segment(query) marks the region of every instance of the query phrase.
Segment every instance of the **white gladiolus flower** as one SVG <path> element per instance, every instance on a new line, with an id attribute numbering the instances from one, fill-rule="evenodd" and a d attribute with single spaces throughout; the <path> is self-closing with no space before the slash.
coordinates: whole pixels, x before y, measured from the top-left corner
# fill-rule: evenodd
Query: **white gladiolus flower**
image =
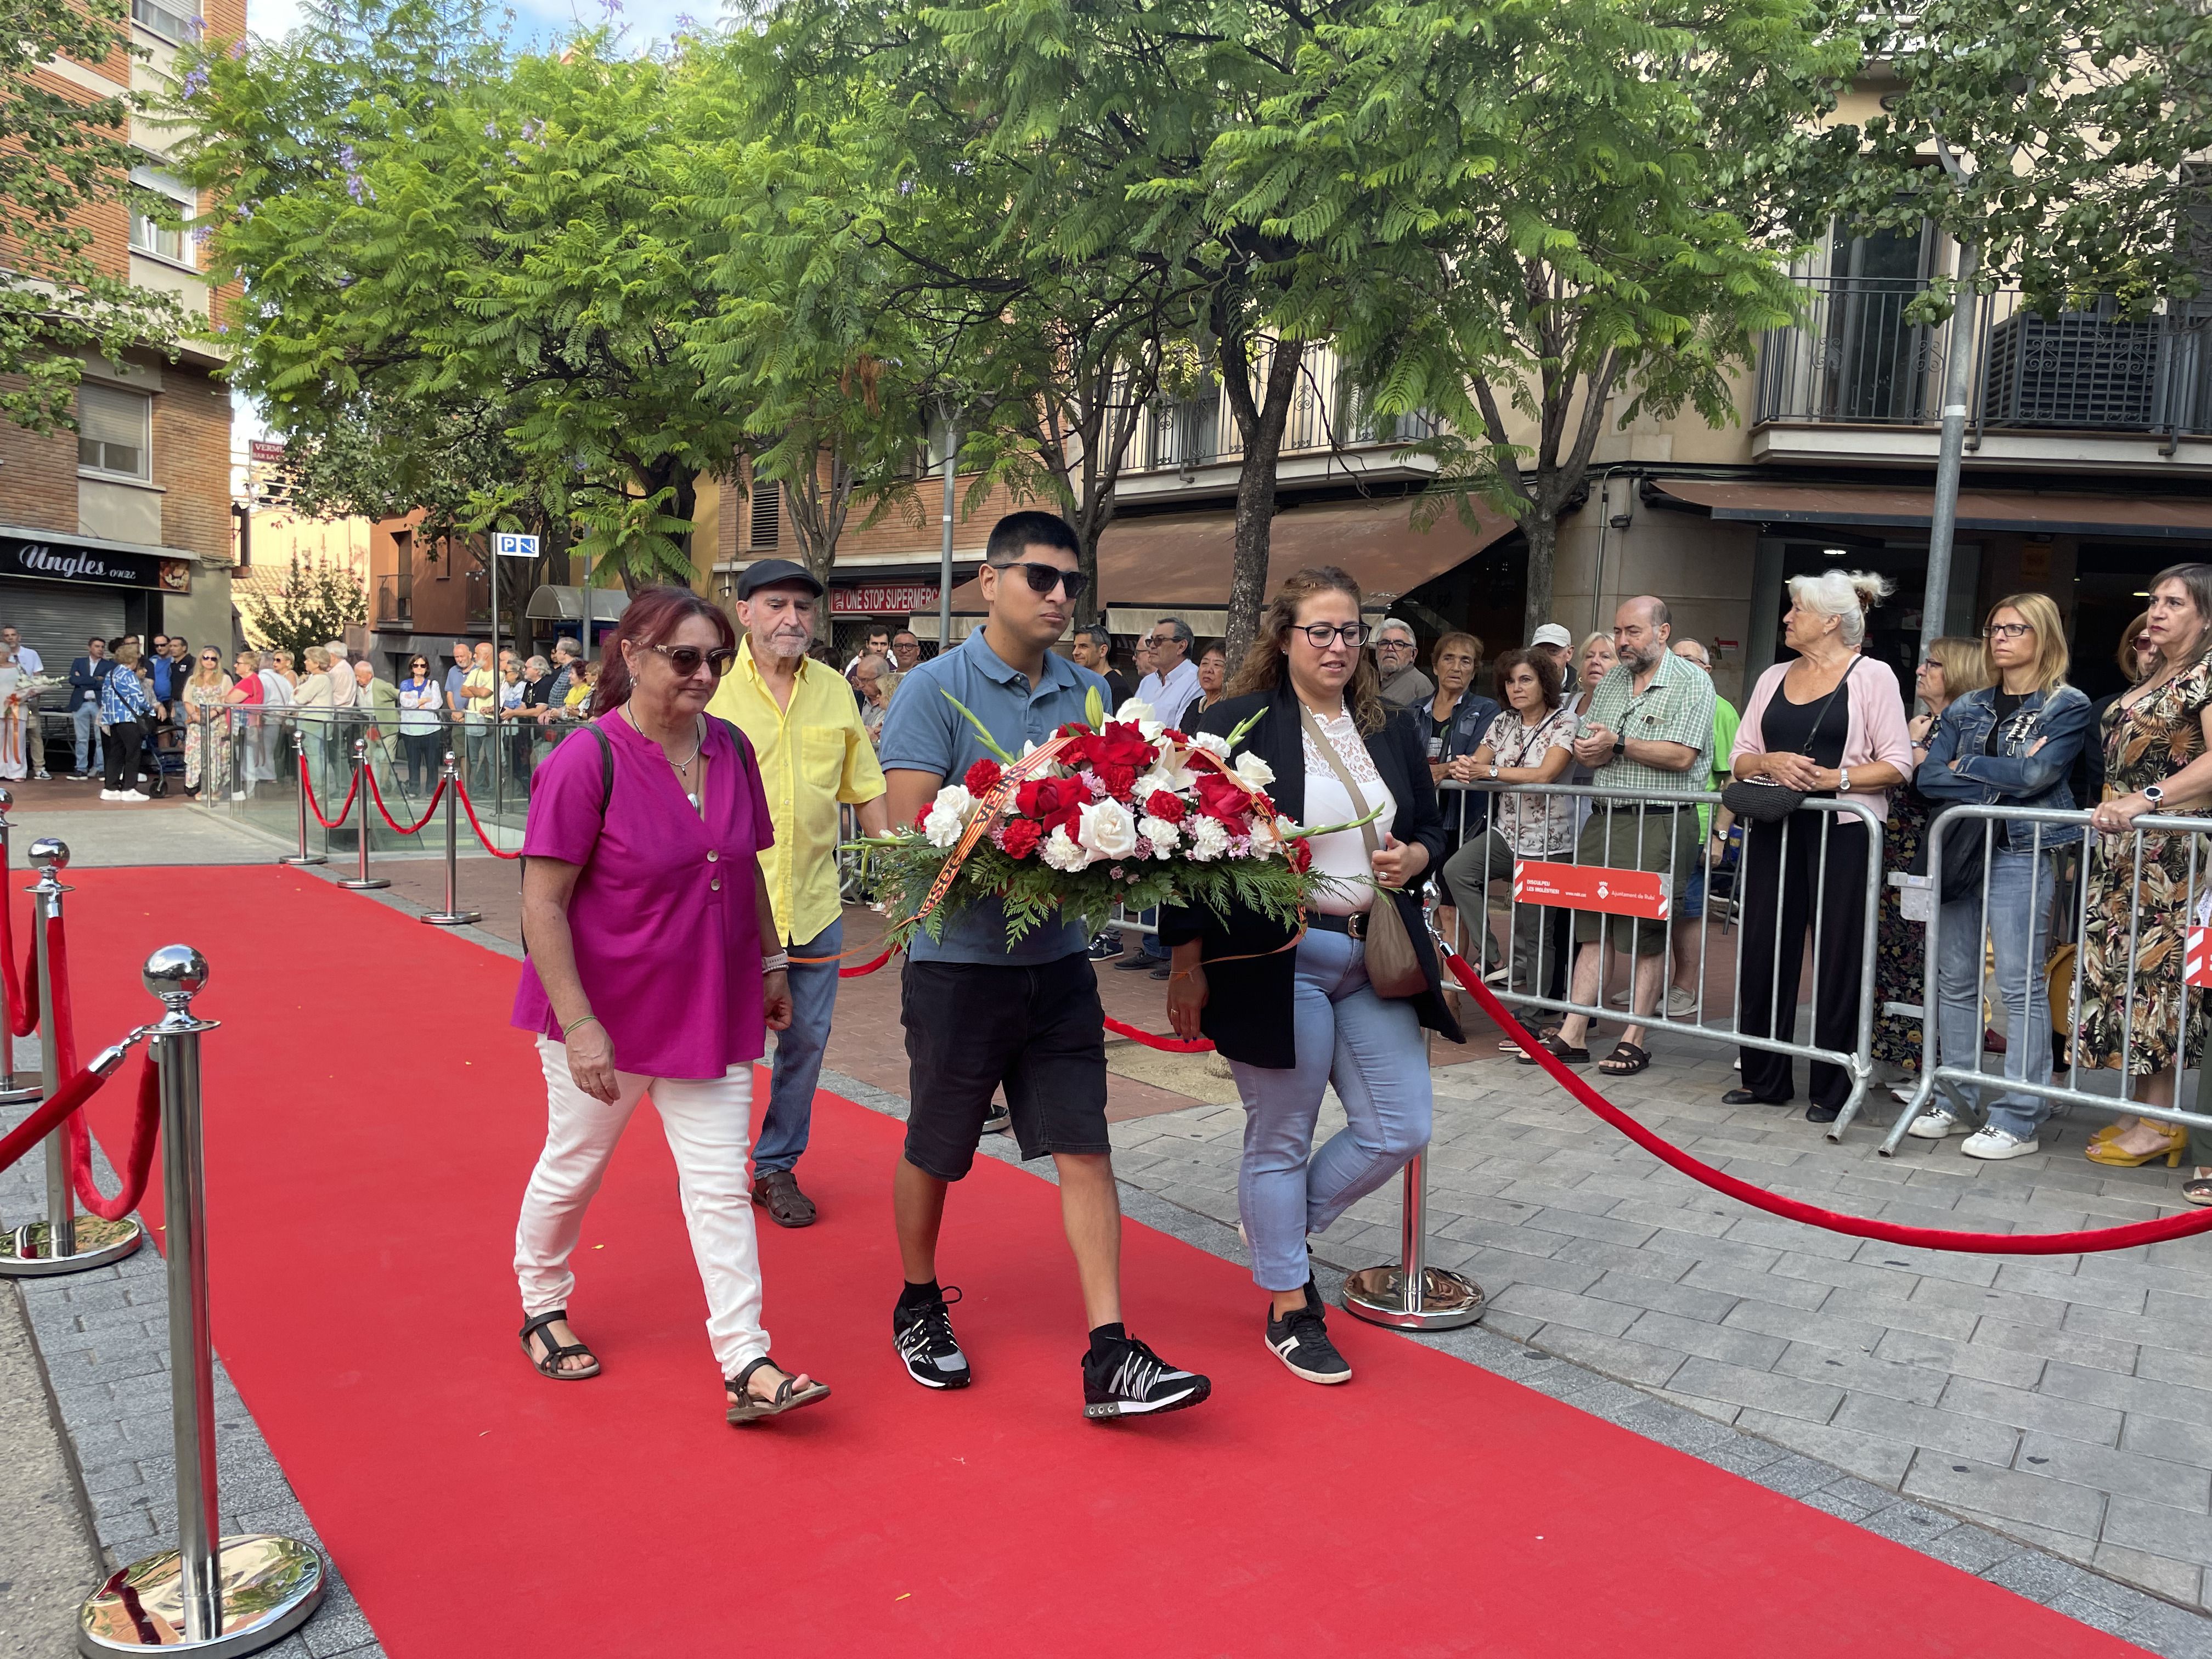
<path id="1" fill-rule="evenodd" d="M 1093 861 L 1090 854 L 1069 836 L 1064 825 L 1054 828 L 1042 847 L 1042 856 L 1045 863 L 1052 868 L 1068 872 L 1079 872 Z"/>
<path id="2" fill-rule="evenodd" d="M 1230 842 L 1229 832 L 1220 822 L 1211 817 L 1200 817 L 1192 836 L 1189 856 L 1195 861 L 1210 861 L 1219 859 L 1226 854 Z"/>
<path id="3" fill-rule="evenodd" d="M 1276 780 L 1271 767 L 1255 752 L 1249 750 L 1235 759 L 1232 769 L 1238 779 L 1249 787 L 1257 790 L 1264 790 Z"/>
<path id="4" fill-rule="evenodd" d="M 1134 721 L 1140 723 L 1154 719 L 1154 710 L 1150 704 L 1133 696 L 1126 700 L 1115 711 L 1113 719 L 1121 724 Z"/>
<path id="5" fill-rule="evenodd" d="M 1170 856 L 1181 843 L 1181 833 L 1176 824 L 1167 820 L 1147 815 L 1139 822 L 1138 830 L 1150 847 L 1152 856 L 1163 859 Z"/>
<path id="6" fill-rule="evenodd" d="M 1230 757 L 1231 748 L 1226 738 L 1215 733 L 1198 733 L 1191 738 L 1194 748 L 1203 749 L 1225 760 Z"/>
<path id="7" fill-rule="evenodd" d="M 1171 750 L 1164 752 L 1159 759 L 1136 780 L 1133 796 L 1140 803 L 1148 800 L 1154 791 L 1164 791 L 1174 794 L 1186 794 L 1194 787 L 1195 778 L 1184 761 L 1184 751 Z"/>
<path id="8" fill-rule="evenodd" d="M 951 785 L 940 789 L 923 823 L 924 837 L 934 847 L 949 849 L 959 838 L 975 805 L 969 791 L 961 785 Z"/>
<path id="9" fill-rule="evenodd" d="M 1096 802 L 1081 809 L 1077 838 L 1080 845 L 1098 858 L 1111 859 L 1125 858 L 1136 851 L 1138 844 L 1137 829 L 1129 811 L 1120 804 L 1110 799 Z"/>

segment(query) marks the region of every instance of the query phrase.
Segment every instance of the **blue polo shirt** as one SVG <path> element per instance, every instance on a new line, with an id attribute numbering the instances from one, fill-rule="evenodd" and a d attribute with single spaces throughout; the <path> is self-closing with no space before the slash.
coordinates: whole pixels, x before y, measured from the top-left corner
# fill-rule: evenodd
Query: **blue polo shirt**
<path id="1" fill-rule="evenodd" d="M 1086 695 L 1095 686 L 1103 700 L 1109 696 L 1102 678 L 1049 651 L 1037 684 L 1005 663 L 988 646 L 979 627 L 957 648 L 922 663 L 902 678 L 886 714 L 878 758 L 883 770 L 921 770 L 958 783 L 973 763 L 990 754 L 975 731 L 945 693 L 975 714 L 1005 752 L 1018 757 L 1030 742 L 1042 744 L 1063 724 L 1087 720 Z M 908 951 L 914 961 L 1033 966 L 1081 953 L 1087 945 L 1087 932 L 1079 922 L 1040 925 L 1009 948 L 1002 907 L 994 901 L 978 901 L 945 922 L 941 941 L 916 930 Z"/>

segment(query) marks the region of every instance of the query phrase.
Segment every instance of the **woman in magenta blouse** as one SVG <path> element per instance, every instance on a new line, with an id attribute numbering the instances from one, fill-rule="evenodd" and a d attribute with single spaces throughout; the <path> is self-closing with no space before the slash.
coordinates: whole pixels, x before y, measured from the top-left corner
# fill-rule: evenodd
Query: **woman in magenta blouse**
<path id="1" fill-rule="evenodd" d="M 727 1420 L 744 1424 L 824 1398 L 829 1388 L 769 1359 L 747 1170 L 752 1067 L 764 1050 L 766 1029 L 788 1027 L 792 1008 L 783 952 L 763 948 L 779 937 L 756 854 L 773 839 L 761 778 L 750 745 L 735 727 L 703 712 L 735 656 L 735 632 L 722 611 L 685 588 L 656 587 L 635 594 L 607 647 L 588 723 L 562 743 L 538 769 L 526 830 L 523 918 L 527 952 L 512 1023 L 536 1033 L 549 1100 L 549 1135 L 524 1197 L 515 1245 L 526 1354 L 546 1377 L 577 1381 L 599 1374 L 599 1361 L 566 1324 L 572 1255 L 585 1212 L 632 1111 L 649 1094 L 674 1154 L 685 1218 L 708 1302 L 708 1331 L 726 1387 Z"/>

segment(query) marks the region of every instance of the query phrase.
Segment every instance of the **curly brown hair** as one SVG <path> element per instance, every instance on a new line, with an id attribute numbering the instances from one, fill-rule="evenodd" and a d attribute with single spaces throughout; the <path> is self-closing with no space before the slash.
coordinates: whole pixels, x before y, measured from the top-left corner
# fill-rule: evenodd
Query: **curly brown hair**
<path id="1" fill-rule="evenodd" d="M 1289 631 L 1297 624 L 1297 612 L 1304 601 L 1322 592 L 1334 592 L 1350 596 L 1357 611 L 1363 595 L 1356 581 L 1340 568 L 1327 566 L 1302 568 L 1287 577 L 1260 618 L 1258 634 L 1248 654 L 1226 688 L 1225 696 L 1235 696 L 1275 690 L 1283 682 Z M 1391 712 L 1381 697 L 1378 672 L 1370 655 L 1363 648 L 1344 696 L 1358 731 L 1364 738 L 1382 730 Z"/>

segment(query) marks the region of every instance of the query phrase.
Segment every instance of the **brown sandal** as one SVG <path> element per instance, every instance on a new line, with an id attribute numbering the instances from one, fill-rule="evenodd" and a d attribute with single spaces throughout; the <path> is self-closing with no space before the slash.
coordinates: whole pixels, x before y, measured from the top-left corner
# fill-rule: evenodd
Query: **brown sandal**
<path id="1" fill-rule="evenodd" d="M 1597 1069 L 1601 1074 L 1610 1077 L 1628 1077 L 1635 1075 L 1648 1068 L 1651 1060 L 1649 1053 L 1639 1046 L 1623 1040 L 1618 1043 L 1614 1050 L 1598 1063 Z"/>
<path id="2" fill-rule="evenodd" d="M 1561 1063 L 1571 1066 L 1589 1065 L 1591 1057 L 1586 1047 L 1565 1047 L 1559 1033 L 1555 1030 L 1541 1039 L 1540 1046 Z M 1539 1063 L 1534 1056 L 1524 1052 L 1516 1063 L 1525 1066 L 1534 1066 Z"/>
<path id="3" fill-rule="evenodd" d="M 813 1381 L 802 1389 L 798 1388 L 798 1373 L 787 1374 L 769 1397 L 753 1396 L 747 1387 L 751 1374 L 763 1367 L 782 1370 L 769 1357 L 764 1355 L 747 1364 L 734 1377 L 724 1378 L 726 1389 L 738 1396 L 738 1403 L 727 1408 L 725 1419 L 732 1426 L 743 1426 L 826 1398 L 831 1391 L 826 1384 Z"/>
<path id="4" fill-rule="evenodd" d="M 565 1308 L 540 1315 L 526 1322 L 520 1334 L 524 1353 L 541 1374 L 555 1381 L 583 1380 L 600 1375 L 600 1364 L 586 1346 L 580 1342 L 556 1346 L 547 1328 L 567 1318 Z M 579 1354 L 592 1361 L 587 1370 L 563 1370 L 562 1361 Z M 547 1350 L 542 1357 L 532 1352 L 531 1337 L 541 1334 Z"/>

